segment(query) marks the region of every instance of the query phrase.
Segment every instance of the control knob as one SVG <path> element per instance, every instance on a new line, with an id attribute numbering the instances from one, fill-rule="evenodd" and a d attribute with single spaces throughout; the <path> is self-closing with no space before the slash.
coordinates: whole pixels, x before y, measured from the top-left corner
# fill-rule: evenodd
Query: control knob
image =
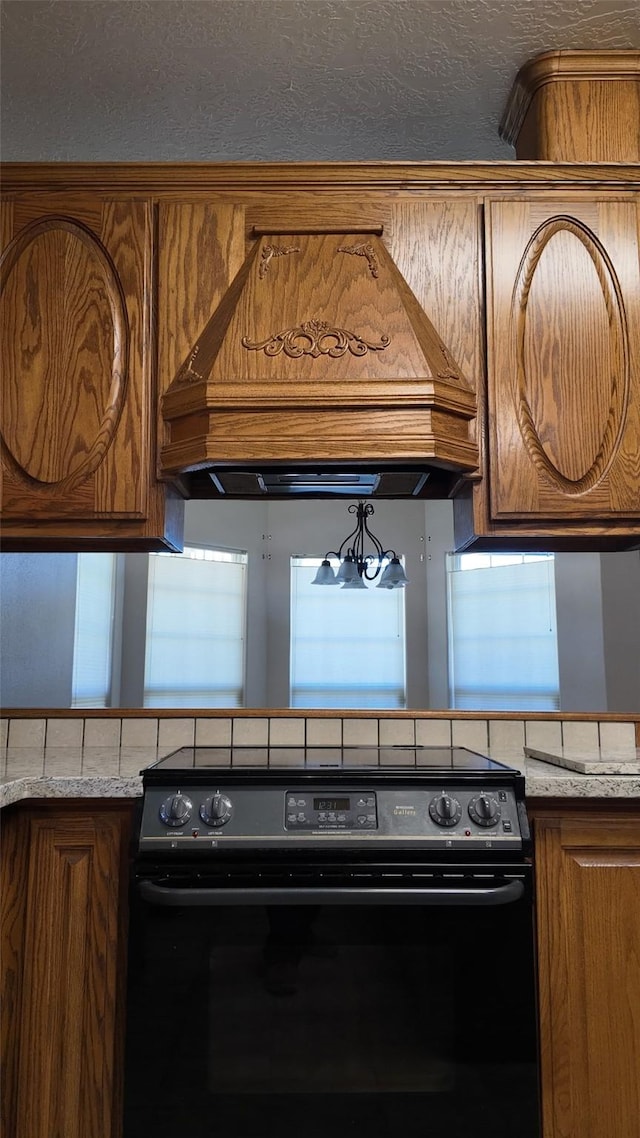
<path id="1" fill-rule="evenodd" d="M 457 799 L 443 791 L 441 794 L 433 798 L 429 806 L 429 814 L 433 821 L 438 825 L 444 827 L 450 827 L 455 825 L 459 820 L 461 816 L 461 806 Z"/>
<path id="2" fill-rule="evenodd" d="M 233 812 L 233 805 L 231 800 L 225 795 L 217 791 L 215 794 L 207 797 L 200 807 L 200 816 L 205 825 L 215 827 L 220 827 L 226 824 L 232 816 Z"/>
<path id="3" fill-rule="evenodd" d="M 186 796 L 178 792 L 165 799 L 161 805 L 159 813 L 161 821 L 166 825 L 172 827 L 182 827 L 189 821 L 193 808 L 192 801 Z"/>
<path id="4" fill-rule="evenodd" d="M 482 827 L 489 827 L 495 825 L 501 817 L 501 811 L 497 801 L 490 795 L 486 794 L 482 794 L 471 800 L 469 807 L 469 814 L 472 820 Z"/>

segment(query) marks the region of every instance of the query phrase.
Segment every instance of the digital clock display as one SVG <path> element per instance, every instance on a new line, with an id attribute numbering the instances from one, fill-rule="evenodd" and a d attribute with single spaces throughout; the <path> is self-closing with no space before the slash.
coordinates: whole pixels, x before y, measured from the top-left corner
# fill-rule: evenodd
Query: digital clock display
<path id="1" fill-rule="evenodd" d="M 348 811 L 350 808 L 350 798 L 314 798 L 313 803 L 315 811 L 325 812 Z"/>

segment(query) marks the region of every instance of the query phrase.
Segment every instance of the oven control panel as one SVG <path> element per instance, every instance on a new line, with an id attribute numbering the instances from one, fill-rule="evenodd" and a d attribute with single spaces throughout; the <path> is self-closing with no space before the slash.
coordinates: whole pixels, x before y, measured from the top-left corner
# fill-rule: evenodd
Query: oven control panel
<path id="1" fill-rule="evenodd" d="M 285 829 L 296 831 L 336 831 L 369 830 L 377 828 L 376 793 L 367 791 L 330 794 L 291 791 L 287 793 L 285 805 Z"/>
<path id="2" fill-rule="evenodd" d="M 512 784 L 491 782 L 462 785 L 379 786 L 355 785 L 258 786 L 234 785 L 230 781 L 221 786 L 149 787 L 145 792 L 140 838 L 141 849 L 156 850 L 236 848 L 272 848 L 299 845 L 320 848 L 328 844 L 347 847 L 360 843 L 385 848 L 404 847 L 440 849 L 522 849 L 526 816 Z"/>

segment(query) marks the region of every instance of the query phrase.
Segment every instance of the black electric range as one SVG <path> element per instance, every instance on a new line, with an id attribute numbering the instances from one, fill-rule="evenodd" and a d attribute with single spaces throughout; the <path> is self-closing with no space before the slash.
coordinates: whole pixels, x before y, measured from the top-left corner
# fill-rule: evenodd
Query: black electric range
<path id="1" fill-rule="evenodd" d="M 242 748 L 182 747 L 143 772 L 144 796 L 131 887 L 124 1138 L 170 1138 L 186 1129 L 193 1138 L 296 1138 L 354 1138 L 421 1138 L 443 1134 L 455 1138 L 540 1138 L 533 921 L 533 872 L 521 774 L 464 747 Z"/>
<path id="2" fill-rule="evenodd" d="M 524 778 L 516 771 L 465 747 L 182 747 L 143 771 L 144 805 L 140 831 L 140 852 L 182 857 L 256 850 L 360 850 L 374 853 L 395 849 L 466 853 L 521 854 L 528 851 L 529 835 L 524 804 Z"/>

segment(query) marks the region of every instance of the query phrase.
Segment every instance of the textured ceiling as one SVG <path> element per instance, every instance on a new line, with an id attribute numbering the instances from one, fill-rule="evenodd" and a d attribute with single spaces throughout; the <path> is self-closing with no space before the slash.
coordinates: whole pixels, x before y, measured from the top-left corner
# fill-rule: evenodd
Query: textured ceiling
<path id="1" fill-rule="evenodd" d="M 573 48 L 640 48 L 640 0 L 276 0 L 52 0 L 6 0 L 2 5 L 2 62 L 1 141 L 4 160 L 220 160 L 511 159 L 514 151 L 499 139 L 497 129 L 514 77 L 522 64 L 542 51 Z"/>

